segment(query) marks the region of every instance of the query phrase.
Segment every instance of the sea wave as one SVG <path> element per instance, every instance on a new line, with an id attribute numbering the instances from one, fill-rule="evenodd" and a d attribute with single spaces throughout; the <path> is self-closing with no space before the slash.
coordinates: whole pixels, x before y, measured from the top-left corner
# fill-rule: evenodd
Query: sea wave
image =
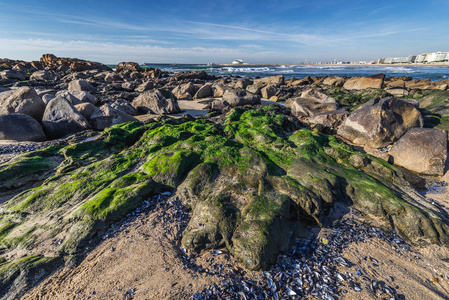
<path id="1" fill-rule="evenodd" d="M 417 71 L 412 69 L 408 67 L 384 67 L 385 72 L 392 73 L 416 73 Z"/>
<path id="2" fill-rule="evenodd" d="M 393 66 L 361 65 L 249 65 L 227 66 L 184 65 L 169 66 L 167 65 L 160 65 L 161 69 L 170 73 L 192 71 L 204 70 L 209 74 L 220 76 L 225 76 L 229 75 L 247 77 L 254 77 L 258 76 L 262 77 L 280 75 L 284 75 L 287 79 L 293 77 L 301 79 L 307 76 L 327 76 L 331 75 L 340 76 L 368 76 L 381 73 L 385 73 L 387 77 L 400 76 L 410 76 L 414 79 L 421 79 L 428 78 L 433 81 L 445 79 L 449 78 L 449 67 Z"/>
<path id="3" fill-rule="evenodd" d="M 224 68 L 219 68 L 215 69 L 215 71 L 220 72 L 239 73 L 257 73 L 275 71 L 267 67 L 222 67 Z"/>

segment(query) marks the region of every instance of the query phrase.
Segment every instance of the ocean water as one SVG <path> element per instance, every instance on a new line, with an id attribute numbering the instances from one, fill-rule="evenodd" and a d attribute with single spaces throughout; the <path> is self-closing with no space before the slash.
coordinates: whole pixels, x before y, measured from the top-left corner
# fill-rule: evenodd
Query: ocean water
<path id="1" fill-rule="evenodd" d="M 161 64 L 147 65 L 150 67 L 157 67 L 172 74 L 178 72 L 182 72 L 203 70 L 212 75 L 227 76 L 237 76 L 253 78 L 257 76 L 262 77 L 277 75 L 283 75 L 287 79 L 293 77 L 301 79 L 307 76 L 328 76 L 332 75 L 339 76 L 368 76 L 383 73 L 388 77 L 404 76 L 408 76 L 414 79 L 424 79 L 428 78 L 434 81 L 449 79 L 449 66 L 400 66 L 352 65 L 252 65 L 224 66 L 193 65 L 183 64 L 176 65 Z"/>

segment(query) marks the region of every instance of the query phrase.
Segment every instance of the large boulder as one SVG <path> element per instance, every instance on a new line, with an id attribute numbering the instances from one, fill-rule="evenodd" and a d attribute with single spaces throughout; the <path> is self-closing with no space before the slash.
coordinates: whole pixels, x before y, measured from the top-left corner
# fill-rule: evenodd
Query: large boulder
<path id="1" fill-rule="evenodd" d="M 345 79 L 341 77 L 335 76 L 328 76 L 323 80 L 323 84 L 332 86 L 341 87 L 344 85 L 345 81 Z"/>
<path id="2" fill-rule="evenodd" d="M 56 93 L 56 96 L 59 96 L 64 98 L 74 105 L 82 103 L 89 103 L 96 104 L 97 100 L 91 93 L 83 91 L 67 90 L 69 91 L 60 91 Z"/>
<path id="3" fill-rule="evenodd" d="M 69 101 L 62 97 L 56 97 L 47 104 L 42 121 L 43 128 L 46 133 L 48 138 L 53 139 L 59 138 L 69 134 L 71 134 L 92 128 L 88 122 L 76 109 Z"/>
<path id="4" fill-rule="evenodd" d="M 209 75 L 203 70 L 199 71 L 189 72 L 181 72 L 175 73 L 172 77 L 171 75 L 171 80 L 177 81 L 188 80 L 192 80 L 196 79 L 203 80 L 215 80 L 217 76 L 211 75 Z"/>
<path id="5" fill-rule="evenodd" d="M 256 79 L 254 80 L 254 84 L 262 83 L 266 85 L 283 85 L 284 83 L 284 76 L 282 75 L 276 75 L 278 76 L 263 77 L 265 78 Z"/>
<path id="6" fill-rule="evenodd" d="M 443 130 L 431 128 L 412 128 L 399 139 L 388 153 L 393 157 L 394 164 L 401 166 L 419 174 L 440 176 L 444 175 L 445 168 L 445 164 L 447 160 L 448 150 L 448 134 L 446 130 Z"/>
<path id="7" fill-rule="evenodd" d="M 385 74 L 379 74 L 375 75 L 366 77 L 354 77 L 349 79 L 344 83 L 343 87 L 348 90 L 357 90 L 369 88 L 376 88 L 380 89 L 383 87 L 383 83 L 385 78 Z"/>
<path id="8" fill-rule="evenodd" d="M 121 62 L 117 65 L 116 70 L 116 72 L 127 71 L 136 71 L 140 72 L 143 71 L 143 70 L 138 63 L 134 62 Z"/>
<path id="9" fill-rule="evenodd" d="M 428 110 L 432 113 L 437 114 L 442 117 L 449 117 L 449 91 L 444 91 L 434 90 L 426 95 L 419 99 L 419 106 Z"/>
<path id="10" fill-rule="evenodd" d="M 104 78 L 105 81 L 108 82 L 119 82 L 123 81 L 123 78 L 119 75 L 115 73 L 111 73 L 113 72 L 106 74 L 106 76 Z"/>
<path id="11" fill-rule="evenodd" d="M 213 96 L 213 92 L 212 88 L 210 84 L 205 84 L 207 85 L 203 85 L 196 93 L 193 98 L 196 99 L 200 99 L 209 97 Z"/>
<path id="12" fill-rule="evenodd" d="M 195 85 L 191 82 L 187 82 L 189 83 L 182 84 L 176 87 L 172 90 L 172 92 L 177 99 L 181 99 L 192 100 L 194 95 L 196 94 L 197 89 Z"/>
<path id="13" fill-rule="evenodd" d="M 135 90 L 137 92 L 142 92 L 153 89 L 154 87 L 154 82 L 152 81 L 148 81 L 144 82 L 138 86 Z"/>
<path id="14" fill-rule="evenodd" d="M 117 99 L 116 101 L 111 104 L 111 107 L 115 109 L 123 112 L 129 115 L 134 116 L 138 114 L 137 110 L 127 101 L 123 99 Z"/>
<path id="15" fill-rule="evenodd" d="M 0 115 L 2 114 L 21 113 L 29 115 L 39 121 L 41 120 L 45 109 L 45 104 L 42 100 L 38 95 L 34 89 L 27 87 L 23 87 L 16 90 L 12 90 L 0 93 Z"/>
<path id="16" fill-rule="evenodd" d="M 246 89 L 249 92 L 254 94 L 261 95 L 261 91 L 266 85 L 267 87 L 267 83 L 258 81 L 254 81 L 254 83 L 250 85 L 247 86 Z"/>
<path id="17" fill-rule="evenodd" d="M 52 54 L 43 54 L 40 60 L 39 67 L 48 67 L 53 69 L 66 70 L 71 70 L 76 72 L 90 70 L 94 70 L 111 71 L 111 68 L 103 64 L 96 62 L 89 61 L 73 58 L 67 58 L 57 57 Z"/>
<path id="18" fill-rule="evenodd" d="M 0 77 L 1 77 L 4 79 L 8 79 L 24 81 L 26 79 L 25 75 L 21 72 L 12 70 L 7 70 L 0 73 Z"/>
<path id="19" fill-rule="evenodd" d="M 74 91 L 78 91 L 95 92 L 96 90 L 96 88 L 86 80 L 74 80 L 68 84 L 68 90 Z"/>
<path id="20" fill-rule="evenodd" d="M 90 103 L 80 103 L 82 104 L 78 104 L 74 105 L 74 106 L 79 113 L 88 120 L 89 120 L 91 116 L 98 108 L 94 105 Z"/>
<path id="21" fill-rule="evenodd" d="M 228 88 L 229 90 L 229 86 L 225 85 L 227 84 L 219 83 L 214 83 L 212 87 L 213 89 L 213 97 L 217 98 L 222 97 L 223 97 L 224 93 Z"/>
<path id="22" fill-rule="evenodd" d="M 41 81 L 55 81 L 60 79 L 60 76 L 56 72 L 49 70 L 39 70 L 35 72 L 30 76 L 30 80 Z"/>
<path id="23" fill-rule="evenodd" d="M 422 117 L 420 111 L 411 103 L 390 97 L 380 99 L 376 98 L 365 103 L 351 114 L 342 125 L 337 132 L 339 135 L 355 144 L 378 148 L 384 147 L 391 144 L 396 141 L 406 132 L 413 127 L 422 126 Z"/>
<path id="24" fill-rule="evenodd" d="M 320 113 L 337 110 L 338 109 L 338 105 L 337 101 L 333 98 L 325 94 L 313 89 L 309 89 L 302 92 L 299 97 L 293 98 L 288 99 L 286 103 L 286 107 L 290 108 L 293 115 L 299 118 L 302 117 L 310 117 Z"/>
<path id="25" fill-rule="evenodd" d="M 269 99 L 272 97 L 277 95 L 280 91 L 279 87 L 276 85 L 267 85 L 267 86 L 261 89 L 260 91 L 262 98 Z"/>
<path id="26" fill-rule="evenodd" d="M 426 79 L 419 79 L 412 81 L 406 81 L 405 83 L 405 87 L 411 89 L 419 89 L 424 90 L 433 89 L 435 88 L 435 84 L 429 79 L 428 78 Z"/>
<path id="27" fill-rule="evenodd" d="M 45 141 L 46 137 L 42 128 L 40 124 L 32 117 L 26 114 L 14 113 L 15 114 L 0 115 L 0 140 L 30 141 Z"/>
<path id="28" fill-rule="evenodd" d="M 250 79 L 244 78 L 236 82 L 234 86 L 235 88 L 239 88 L 246 89 L 247 87 L 248 86 L 252 84 L 253 83 Z"/>
<path id="29" fill-rule="evenodd" d="M 242 89 L 229 89 L 224 92 L 223 98 L 215 100 L 212 104 L 212 109 L 216 110 L 220 110 L 226 107 L 233 107 L 247 105 L 255 105 L 261 103 L 259 95 L 253 95 Z"/>
<path id="30" fill-rule="evenodd" d="M 104 104 L 96 110 L 93 113 L 90 117 L 90 121 L 92 125 L 95 130 L 102 130 L 113 125 L 129 122 L 138 121 L 137 119 L 123 112 L 113 108 L 110 104 Z"/>
<path id="31" fill-rule="evenodd" d="M 174 99 L 173 94 L 168 91 L 164 90 L 160 90 L 156 89 L 151 91 L 145 91 L 132 101 L 132 106 L 142 113 L 167 114 L 172 114 L 181 112 L 176 99 Z"/>
<path id="32" fill-rule="evenodd" d="M 342 124 L 349 114 L 349 112 L 345 110 L 332 110 L 334 111 L 329 111 L 317 114 L 313 116 L 308 120 L 310 124 L 320 125 L 335 130 Z"/>

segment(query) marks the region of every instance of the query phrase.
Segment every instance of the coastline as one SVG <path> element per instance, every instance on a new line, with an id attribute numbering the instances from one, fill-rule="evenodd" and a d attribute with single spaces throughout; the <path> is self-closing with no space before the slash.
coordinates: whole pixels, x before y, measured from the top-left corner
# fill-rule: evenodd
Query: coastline
<path id="1" fill-rule="evenodd" d="M 211 68 L 216 67 L 239 67 L 252 66 L 250 67 L 257 66 L 357 66 L 366 67 L 375 66 L 406 67 L 404 66 L 413 67 L 449 67 L 449 63 L 433 64 L 357 64 L 355 63 L 341 64 L 323 63 L 321 64 L 221 64 L 210 66 Z"/>

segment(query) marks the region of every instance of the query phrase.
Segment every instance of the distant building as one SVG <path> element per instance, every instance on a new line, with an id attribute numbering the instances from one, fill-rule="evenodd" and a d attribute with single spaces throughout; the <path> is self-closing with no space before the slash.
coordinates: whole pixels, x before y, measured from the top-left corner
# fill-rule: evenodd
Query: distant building
<path id="1" fill-rule="evenodd" d="M 449 62 L 449 52 L 436 52 L 432 53 L 426 53 L 420 54 L 416 56 L 412 55 L 407 57 L 392 57 L 382 58 L 378 60 L 379 65 L 380 64 L 384 64 L 407 63 L 424 63 L 445 62 Z"/>
<path id="2" fill-rule="evenodd" d="M 407 57 L 389 57 L 379 60 L 379 63 L 387 64 L 404 63 L 414 63 L 417 56 L 411 55 Z"/>

